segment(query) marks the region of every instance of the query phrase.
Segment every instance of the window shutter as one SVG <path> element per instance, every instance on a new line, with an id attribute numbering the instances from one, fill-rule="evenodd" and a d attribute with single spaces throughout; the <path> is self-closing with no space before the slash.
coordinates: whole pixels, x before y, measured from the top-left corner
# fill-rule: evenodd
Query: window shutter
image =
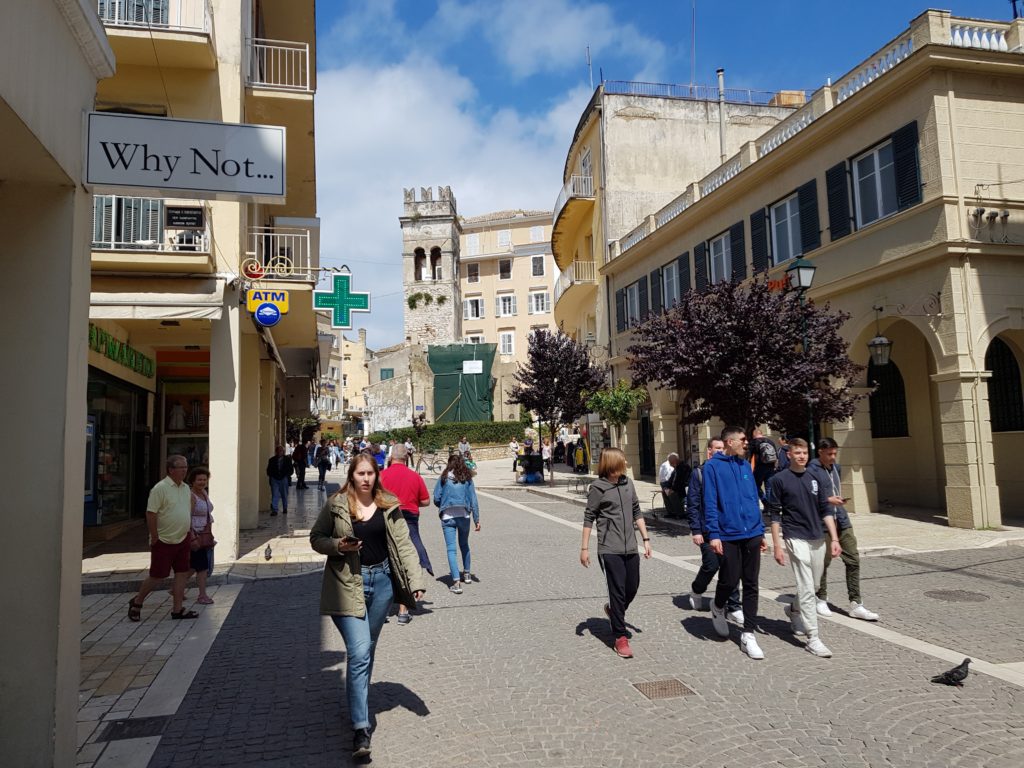
<path id="1" fill-rule="evenodd" d="M 647 278 L 643 278 L 638 281 L 638 294 L 640 322 L 644 321 L 648 318 L 649 312 L 648 301 L 649 295 Z"/>
<path id="2" fill-rule="evenodd" d="M 511 300 L 511 315 L 513 316 L 517 314 L 517 300 L 514 294 L 510 296 Z"/>
<path id="3" fill-rule="evenodd" d="M 765 271 L 770 267 L 770 256 L 768 242 L 768 218 L 766 209 L 762 208 L 753 213 L 750 217 L 752 268 L 755 274 Z"/>
<path id="4" fill-rule="evenodd" d="M 483 298 L 477 299 L 478 318 L 481 319 L 485 317 L 485 302 Z"/>
<path id="5" fill-rule="evenodd" d="M 624 289 L 620 289 L 615 292 L 616 316 L 616 328 L 618 332 L 624 331 L 626 327 L 625 308 L 625 294 Z"/>
<path id="6" fill-rule="evenodd" d="M 113 236 L 113 197 L 96 195 L 94 199 L 94 224 L 93 243 L 105 247 L 111 247 L 108 245 L 101 245 L 111 243 Z"/>
<path id="7" fill-rule="evenodd" d="M 662 305 L 663 285 L 661 268 L 657 268 L 650 273 L 650 294 L 651 312 L 658 314 L 662 312 Z"/>
<path id="8" fill-rule="evenodd" d="M 706 242 L 700 242 L 694 248 L 694 260 L 695 290 L 702 293 L 707 289 L 708 283 L 708 267 L 706 254 L 707 246 Z"/>
<path id="9" fill-rule="evenodd" d="M 543 295 L 544 305 L 543 310 L 546 314 L 551 312 L 551 297 L 550 293 L 546 292 Z"/>
<path id="10" fill-rule="evenodd" d="M 502 309 L 502 300 L 500 295 L 495 297 L 496 302 L 495 317 L 499 317 L 503 316 Z"/>
<path id="11" fill-rule="evenodd" d="M 895 132 L 892 137 L 898 210 L 902 211 L 921 202 L 922 197 L 919 171 L 918 150 L 918 133 L 917 122 L 915 121 L 904 126 Z"/>
<path id="12" fill-rule="evenodd" d="M 797 189 L 800 224 L 801 252 L 805 254 L 820 247 L 821 243 L 816 187 L 816 179 L 811 180 Z"/>
<path id="13" fill-rule="evenodd" d="M 851 230 L 851 222 L 849 206 L 849 191 L 846 162 L 844 161 L 826 170 L 827 201 L 829 218 L 830 239 L 834 241 L 849 234 Z"/>
<path id="14" fill-rule="evenodd" d="M 463 300 L 463 319 L 466 320 L 470 319 L 469 300 Z"/>
<path id="15" fill-rule="evenodd" d="M 742 219 L 730 228 L 730 240 L 732 276 L 734 280 L 741 281 L 747 277 L 747 271 L 744 226 Z"/>
<path id="16" fill-rule="evenodd" d="M 690 276 L 691 272 L 690 265 L 690 256 L 689 252 L 684 252 L 677 260 L 677 272 L 680 301 L 684 293 L 690 290 Z"/>

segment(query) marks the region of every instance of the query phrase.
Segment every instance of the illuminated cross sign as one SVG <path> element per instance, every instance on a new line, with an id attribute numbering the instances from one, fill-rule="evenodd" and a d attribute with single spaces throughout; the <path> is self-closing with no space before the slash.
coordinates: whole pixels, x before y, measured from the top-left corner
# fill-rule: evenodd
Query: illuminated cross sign
<path id="1" fill-rule="evenodd" d="M 352 329 L 351 312 L 370 312 L 370 297 L 368 292 L 351 292 L 351 275 L 343 274 L 334 274 L 333 279 L 333 289 L 326 291 L 314 291 L 314 309 L 332 309 L 332 327 L 338 329 Z"/>

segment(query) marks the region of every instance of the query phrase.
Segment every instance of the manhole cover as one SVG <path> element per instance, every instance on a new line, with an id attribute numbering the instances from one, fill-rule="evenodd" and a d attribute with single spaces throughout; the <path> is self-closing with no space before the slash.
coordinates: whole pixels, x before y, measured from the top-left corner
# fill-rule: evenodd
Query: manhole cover
<path id="1" fill-rule="evenodd" d="M 633 686 L 650 700 L 671 698 L 695 694 L 695 692 L 676 679 L 667 679 L 656 681 L 637 683 Z"/>
<path id="2" fill-rule="evenodd" d="M 938 590 L 934 591 L 925 591 L 925 596 L 934 599 L 947 602 L 983 602 L 991 598 L 987 595 L 976 592 L 964 590 Z"/>

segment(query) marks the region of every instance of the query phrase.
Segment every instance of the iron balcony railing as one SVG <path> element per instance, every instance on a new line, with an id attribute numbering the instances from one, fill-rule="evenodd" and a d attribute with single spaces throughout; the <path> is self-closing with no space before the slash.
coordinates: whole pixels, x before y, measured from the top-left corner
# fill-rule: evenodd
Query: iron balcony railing
<path id="1" fill-rule="evenodd" d="M 94 197 L 94 221 L 92 243 L 92 250 L 156 252 L 187 252 L 210 253 L 210 207 L 204 201 L 98 195 Z"/>
<path id="2" fill-rule="evenodd" d="M 556 305 L 561 295 L 573 285 L 596 283 L 596 264 L 592 261 L 574 261 L 560 275 L 555 285 L 554 300 Z"/>
<path id="3" fill-rule="evenodd" d="M 575 198 L 594 198 L 594 190 L 593 177 L 588 175 L 573 175 L 564 185 L 557 198 L 553 214 L 553 219 L 557 220 L 559 214 L 569 200 Z"/>
<path id="4" fill-rule="evenodd" d="M 254 38 L 248 41 L 248 84 L 255 87 L 293 91 L 309 92 L 311 88 L 309 66 L 309 45 L 305 43 Z"/>
<path id="5" fill-rule="evenodd" d="M 295 227 L 260 227 L 250 227 L 249 236 L 249 247 L 246 260 L 243 264 L 243 273 L 252 277 L 279 280 L 316 281 L 318 277 L 316 266 L 312 262 L 311 244 L 312 240 L 310 229 Z"/>
<path id="6" fill-rule="evenodd" d="M 97 13 L 100 20 L 104 25 L 115 27 L 135 28 L 208 33 L 212 30 L 210 0 L 97 0 Z"/>
<path id="7" fill-rule="evenodd" d="M 719 97 L 718 87 L 714 85 L 691 85 L 626 81 L 604 81 L 603 86 L 606 95 L 623 95 L 706 101 L 717 101 Z M 724 101 L 731 103 L 770 106 L 792 106 L 792 103 L 779 103 L 783 99 L 790 99 L 798 92 L 787 91 L 784 98 L 778 91 L 763 91 L 748 89 L 724 88 Z M 805 100 L 807 93 L 803 91 Z"/>

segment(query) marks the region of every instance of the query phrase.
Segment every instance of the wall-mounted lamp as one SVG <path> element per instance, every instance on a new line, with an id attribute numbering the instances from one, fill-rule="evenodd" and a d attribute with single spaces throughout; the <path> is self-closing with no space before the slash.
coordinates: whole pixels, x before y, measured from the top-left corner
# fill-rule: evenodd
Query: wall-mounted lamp
<path id="1" fill-rule="evenodd" d="M 881 334 L 879 322 L 881 312 L 884 308 L 880 306 L 874 306 L 872 307 L 876 314 L 876 336 L 867 343 L 872 363 L 876 366 L 886 366 L 890 361 L 891 353 L 893 342 Z"/>

